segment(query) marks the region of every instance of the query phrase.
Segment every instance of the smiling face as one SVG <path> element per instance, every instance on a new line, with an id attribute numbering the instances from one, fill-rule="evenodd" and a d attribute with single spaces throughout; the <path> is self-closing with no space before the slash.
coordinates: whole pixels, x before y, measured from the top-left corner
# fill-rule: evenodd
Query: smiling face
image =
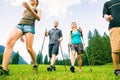
<path id="1" fill-rule="evenodd" d="M 30 0 L 30 4 L 33 6 L 37 6 L 39 3 L 39 1 L 37 0 Z"/>
<path id="2" fill-rule="evenodd" d="M 58 28 L 57 27 L 59 23 L 60 22 L 56 21 L 54 23 L 54 28 Z"/>
<path id="3" fill-rule="evenodd" d="M 72 22 L 71 27 L 73 29 L 77 29 L 77 25 L 76 22 Z"/>

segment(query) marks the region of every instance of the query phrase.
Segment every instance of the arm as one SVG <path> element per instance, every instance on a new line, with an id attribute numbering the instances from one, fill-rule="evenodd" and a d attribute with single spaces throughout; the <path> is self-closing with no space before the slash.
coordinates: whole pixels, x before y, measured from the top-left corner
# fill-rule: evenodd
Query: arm
<path id="1" fill-rule="evenodd" d="M 60 38 L 57 40 L 60 42 L 63 40 L 62 33 L 61 29 L 59 33 Z"/>
<path id="2" fill-rule="evenodd" d="M 83 37 L 83 35 L 82 30 L 79 26 L 79 30 L 81 34 L 82 39 Z"/>
<path id="3" fill-rule="evenodd" d="M 30 11 L 37 20 L 40 21 L 41 16 L 40 18 L 41 12 L 41 10 L 39 9 L 37 9 L 37 13 L 33 10 L 31 6 L 26 2 L 23 2 L 23 6 Z"/>
<path id="4" fill-rule="evenodd" d="M 110 13 L 109 5 L 106 3 L 105 2 L 103 9 L 103 16 L 106 21 L 111 21 L 113 18 L 111 14 Z"/>
<path id="5" fill-rule="evenodd" d="M 48 35 L 47 28 L 44 33 L 44 34 L 47 38 Z"/>
<path id="6" fill-rule="evenodd" d="M 71 37 L 71 32 L 69 35 L 69 39 L 68 46 L 71 46 L 71 42 L 72 38 Z"/>
<path id="7" fill-rule="evenodd" d="M 60 37 L 58 40 L 60 43 L 63 39 L 63 37 Z"/>

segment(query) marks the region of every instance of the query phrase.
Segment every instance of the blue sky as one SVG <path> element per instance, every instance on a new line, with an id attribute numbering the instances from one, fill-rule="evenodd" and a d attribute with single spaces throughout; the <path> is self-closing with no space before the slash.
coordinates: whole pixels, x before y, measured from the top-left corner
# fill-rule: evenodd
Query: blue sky
<path id="1" fill-rule="evenodd" d="M 108 35 L 108 22 L 107 22 L 102 18 L 102 14 L 103 4 L 108 0 L 40 0 L 40 3 L 38 7 L 42 9 L 41 21 L 37 22 L 36 20 L 36 31 L 33 48 L 37 54 L 41 48 L 44 35 L 43 34 L 45 29 L 49 30 L 50 29 L 54 26 L 53 25 L 54 20 L 58 20 L 59 22 L 59 28 L 62 30 L 63 34 L 63 39 L 62 44 L 63 52 L 68 53 L 67 48 L 69 33 L 71 29 L 71 22 L 73 21 L 77 22 L 78 27 L 81 27 L 83 30 L 85 44 L 87 45 L 87 38 L 88 32 L 89 30 L 93 31 L 95 28 L 99 31 L 102 36 L 105 31 Z M 10 32 L 12 31 L 17 24 L 21 18 L 22 13 L 24 9 L 21 5 L 21 2 L 25 0 L 1 0 L 0 5 L 1 5 L 0 8 L 1 12 L 0 13 L 0 34 L 1 38 L 0 41 L 0 45 L 5 45 Z M 18 40 L 15 45 L 13 50 L 17 52 L 18 51 L 19 51 L 21 56 L 28 62 L 32 61 L 29 55 L 26 50 L 25 43 L 21 43 L 20 40 Z M 45 44 L 43 49 L 43 53 L 44 55 L 48 53 L 48 38 L 45 39 Z M 58 58 L 61 58 L 61 51 L 58 56 Z"/>

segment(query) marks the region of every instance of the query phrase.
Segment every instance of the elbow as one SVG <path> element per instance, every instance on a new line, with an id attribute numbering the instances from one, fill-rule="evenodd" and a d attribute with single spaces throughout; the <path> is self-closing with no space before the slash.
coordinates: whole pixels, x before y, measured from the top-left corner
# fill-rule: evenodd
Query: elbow
<path id="1" fill-rule="evenodd" d="M 40 17 L 36 17 L 36 18 L 39 22 L 41 18 Z"/>
<path id="2" fill-rule="evenodd" d="M 38 21 L 40 21 L 40 18 L 37 18 Z"/>

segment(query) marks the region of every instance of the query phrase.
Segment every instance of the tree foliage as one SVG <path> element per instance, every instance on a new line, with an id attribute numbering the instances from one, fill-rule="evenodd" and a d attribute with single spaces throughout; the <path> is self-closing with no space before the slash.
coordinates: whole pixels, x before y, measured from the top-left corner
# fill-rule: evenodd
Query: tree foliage
<path id="1" fill-rule="evenodd" d="M 12 63 L 10 64 L 19 64 L 19 52 L 17 52 L 14 56 L 12 60 Z"/>
<path id="2" fill-rule="evenodd" d="M 39 64 L 43 64 L 43 56 L 41 52 L 39 51 L 38 55 L 37 56 L 37 63 Z"/>
<path id="3" fill-rule="evenodd" d="M 0 54 L 0 64 L 2 64 L 3 54 Z"/>
<path id="4" fill-rule="evenodd" d="M 97 30 L 96 28 L 94 31 L 94 33 L 92 36 L 91 32 L 89 32 L 88 37 L 89 38 L 88 41 L 89 39 L 88 43 L 88 47 L 86 49 L 88 53 L 91 63 L 91 64 L 96 65 L 101 65 L 105 64 L 109 62 L 111 62 L 111 53 L 110 42 L 109 37 L 105 32 L 103 36 L 101 36 Z"/>
<path id="5" fill-rule="evenodd" d="M 48 56 L 46 55 L 44 59 L 44 64 L 49 64 L 48 60 Z"/>

